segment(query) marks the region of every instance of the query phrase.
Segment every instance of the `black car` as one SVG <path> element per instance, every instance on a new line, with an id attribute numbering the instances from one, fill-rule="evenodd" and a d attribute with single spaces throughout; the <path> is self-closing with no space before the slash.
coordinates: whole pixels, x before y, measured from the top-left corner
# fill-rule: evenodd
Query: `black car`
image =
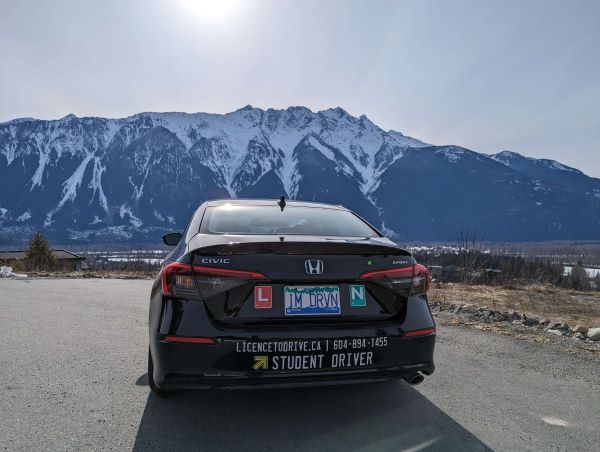
<path id="1" fill-rule="evenodd" d="M 281 200 L 221 200 L 205 202 L 195 212 L 185 232 L 167 234 L 163 238 L 166 244 L 176 246 L 166 259 L 152 289 L 149 320 L 150 340 L 148 367 L 150 387 L 157 393 L 179 388 L 218 388 L 313 385 L 379 381 L 402 378 L 412 384 L 419 383 L 434 371 L 435 324 L 428 305 L 429 272 L 406 251 L 396 245 L 356 214 L 340 206 Z"/>

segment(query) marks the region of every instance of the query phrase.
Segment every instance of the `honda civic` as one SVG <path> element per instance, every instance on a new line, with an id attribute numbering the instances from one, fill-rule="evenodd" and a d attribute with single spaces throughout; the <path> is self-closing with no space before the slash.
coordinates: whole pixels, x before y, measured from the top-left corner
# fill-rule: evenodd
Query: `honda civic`
<path id="1" fill-rule="evenodd" d="M 152 288 L 149 313 L 150 342 L 148 360 L 148 375 L 151 390 L 161 394 L 174 389 L 236 388 L 323 385 L 403 379 L 416 385 L 434 371 L 435 324 L 428 305 L 429 272 L 411 254 L 394 243 L 358 215 L 343 207 L 309 202 L 287 201 L 283 198 L 276 200 L 219 200 L 205 202 L 196 210 L 184 232 L 165 234 L 163 241 L 174 248 L 165 260 Z"/>

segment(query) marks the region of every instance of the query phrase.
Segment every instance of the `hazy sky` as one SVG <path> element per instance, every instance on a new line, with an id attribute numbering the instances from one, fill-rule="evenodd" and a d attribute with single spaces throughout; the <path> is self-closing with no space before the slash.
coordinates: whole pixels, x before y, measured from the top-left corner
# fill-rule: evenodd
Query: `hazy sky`
<path id="1" fill-rule="evenodd" d="M 452 0 L 435 1 L 267 0 L 51 0 L 0 0 L 0 122 L 17 117 L 58 118 L 65 115 L 123 117 L 142 111 L 228 112 L 249 104 L 262 108 L 301 105 L 317 110 L 340 105 L 353 115 L 365 114 L 384 129 L 393 129 L 435 144 L 458 144 L 487 154 L 507 148 L 530 156 L 553 158 L 579 168 L 592 175 L 600 177 L 600 1 Z"/>

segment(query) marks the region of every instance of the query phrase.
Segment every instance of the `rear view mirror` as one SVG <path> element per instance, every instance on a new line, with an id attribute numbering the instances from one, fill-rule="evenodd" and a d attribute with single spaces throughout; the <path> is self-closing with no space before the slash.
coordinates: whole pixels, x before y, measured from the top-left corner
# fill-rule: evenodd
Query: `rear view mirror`
<path id="1" fill-rule="evenodd" d="M 162 237 L 164 243 L 169 246 L 176 246 L 180 241 L 182 237 L 182 234 L 178 232 L 172 232 L 164 235 Z"/>

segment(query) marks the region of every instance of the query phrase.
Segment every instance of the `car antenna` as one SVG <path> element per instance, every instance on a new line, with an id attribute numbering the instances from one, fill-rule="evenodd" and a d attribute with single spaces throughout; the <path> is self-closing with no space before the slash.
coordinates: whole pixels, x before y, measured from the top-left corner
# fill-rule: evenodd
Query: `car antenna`
<path id="1" fill-rule="evenodd" d="M 283 211 L 286 205 L 286 203 L 284 195 L 281 195 L 279 201 L 278 200 L 278 204 L 280 207 L 281 211 Z"/>

